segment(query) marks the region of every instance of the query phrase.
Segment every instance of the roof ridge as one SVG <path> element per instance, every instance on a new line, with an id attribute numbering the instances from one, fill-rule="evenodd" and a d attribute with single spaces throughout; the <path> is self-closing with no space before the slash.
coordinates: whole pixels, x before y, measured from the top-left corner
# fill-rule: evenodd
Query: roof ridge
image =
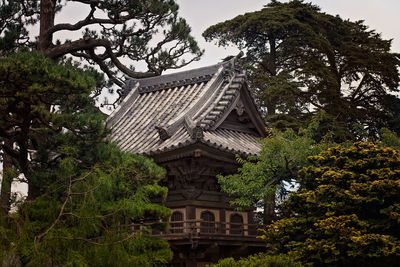
<path id="1" fill-rule="evenodd" d="M 243 85 L 245 76 L 245 72 L 239 73 L 234 72 L 228 84 L 218 100 L 212 108 L 206 113 L 208 114 L 203 115 L 202 124 L 206 129 L 211 129 L 214 125 L 228 114 L 230 110 L 235 104 L 240 95 L 240 91 Z"/>
<path id="2" fill-rule="evenodd" d="M 184 86 L 198 83 L 207 82 L 212 79 L 212 78 L 221 66 L 222 67 L 227 70 L 238 71 L 238 68 L 241 69 L 237 63 L 238 58 L 243 54 L 241 53 L 229 60 L 219 63 L 212 65 L 189 70 L 167 74 L 151 77 L 138 79 L 132 78 L 127 78 L 125 83 L 131 84 L 135 83 L 139 83 L 138 91 L 140 94 L 145 93 L 172 88 Z M 131 88 L 126 86 L 122 90 L 122 98 L 129 94 Z"/>
<path id="3" fill-rule="evenodd" d="M 139 87 L 138 89 L 139 93 L 145 93 L 177 87 L 204 82 L 208 82 L 218 70 L 222 66 L 223 66 L 227 63 L 225 62 L 190 70 L 167 74 L 146 78 L 140 79 L 128 78 L 127 81 L 136 83 L 139 83 Z M 127 95 L 131 88 L 126 88 L 126 86 L 123 90 L 123 95 Z"/>
<path id="4" fill-rule="evenodd" d="M 186 78 L 181 80 L 176 80 L 170 81 L 163 83 L 153 84 L 145 86 L 141 86 L 139 89 L 139 93 L 145 93 L 168 89 L 173 88 L 180 87 L 184 86 L 198 83 L 207 82 L 212 78 L 213 74 L 213 73 L 209 74 L 208 74 L 196 76 L 190 78 Z"/>

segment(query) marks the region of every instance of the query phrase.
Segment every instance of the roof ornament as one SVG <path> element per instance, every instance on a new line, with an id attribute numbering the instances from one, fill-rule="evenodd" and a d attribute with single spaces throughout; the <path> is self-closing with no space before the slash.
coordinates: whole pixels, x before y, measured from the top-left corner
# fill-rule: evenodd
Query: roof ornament
<path id="1" fill-rule="evenodd" d="M 160 140 L 164 141 L 168 139 L 172 136 L 171 132 L 169 131 L 165 128 L 161 126 L 155 126 L 156 130 L 157 129 L 159 136 Z"/>
<path id="2" fill-rule="evenodd" d="M 199 140 L 203 139 L 204 135 L 203 129 L 201 126 L 201 120 L 200 120 L 195 123 L 189 116 L 185 116 L 185 120 L 184 123 L 187 130 L 191 138 L 195 140 Z"/>
<path id="3" fill-rule="evenodd" d="M 240 51 L 238 55 L 234 56 L 230 59 L 227 61 L 226 61 L 223 63 L 224 67 L 223 77 L 225 84 L 222 85 L 225 86 L 227 82 L 228 84 L 232 78 L 238 75 L 240 75 L 244 76 L 244 72 L 242 67 L 240 66 L 239 62 L 239 58 L 240 58 L 244 55 L 243 51 Z"/>
<path id="4" fill-rule="evenodd" d="M 239 99 L 236 104 L 236 105 L 234 109 L 235 109 L 238 116 L 242 116 L 243 115 L 245 111 L 245 107 L 242 100 L 240 99 Z"/>
<path id="5" fill-rule="evenodd" d="M 238 60 L 240 58 L 244 56 L 244 52 L 242 51 L 240 51 L 238 55 L 237 55 L 233 58 L 235 62 L 235 64 Z"/>
<path id="6" fill-rule="evenodd" d="M 232 69 L 235 71 L 241 72 L 242 70 L 243 69 L 239 66 L 238 62 L 239 64 L 239 60 L 242 56 L 243 58 L 244 52 L 242 51 L 240 51 L 239 54 L 238 54 L 231 59 L 230 61 Z"/>
<path id="7" fill-rule="evenodd" d="M 136 88 L 134 87 L 138 87 L 138 81 L 137 79 L 125 77 L 125 82 L 124 86 L 116 91 L 118 94 L 119 95 L 117 101 L 116 99 L 115 103 L 121 103 L 131 91 L 132 90 Z"/>

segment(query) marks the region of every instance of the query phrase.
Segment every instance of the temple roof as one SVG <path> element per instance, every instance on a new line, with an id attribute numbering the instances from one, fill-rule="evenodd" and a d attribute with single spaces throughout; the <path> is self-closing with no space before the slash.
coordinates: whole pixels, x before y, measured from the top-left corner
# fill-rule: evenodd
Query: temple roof
<path id="1" fill-rule="evenodd" d="M 157 154 L 198 143 L 234 154 L 249 155 L 259 154 L 260 145 L 257 139 L 264 136 L 265 130 L 263 120 L 256 108 L 246 85 L 244 71 L 236 66 L 235 58 L 229 61 L 207 67 L 144 79 L 131 79 L 127 81 L 123 91 L 124 98 L 115 111 L 109 116 L 107 123 L 112 129 L 111 139 L 118 144 L 123 151 L 147 155 Z M 256 130 L 252 132 L 221 126 L 227 117 L 237 106 L 239 102 L 245 102 L 244 108 L 251 116 L 252 124 Z"/>

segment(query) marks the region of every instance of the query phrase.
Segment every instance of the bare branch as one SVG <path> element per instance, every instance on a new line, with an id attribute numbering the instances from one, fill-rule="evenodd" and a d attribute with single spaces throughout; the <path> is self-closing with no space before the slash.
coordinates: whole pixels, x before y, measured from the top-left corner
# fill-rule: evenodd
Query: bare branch
<path id="1" fill-rule="evenodd" d="M 113 53 L 110 41 L 105 39 L 101 39 L 85 38 L 86 39 L 81 39 L 69 43 L 65 43 L 61 45 L 51 48 L 45 51 L 46 56 L 53 58 L 57 58 L 62 56 L 68 53 L 72 53 L 77 52 L 81 50 L 85 50 L 90 51 L 97 47 L 104 47 L 108 56 L 112 61 L 117 68 L 126 74 L 131 77 L 138 78 L 144 78 L 154 76 L 158 73 L 150 72 L 137 72 L 133 71 L 128 68 L 118 60 L 117 56 Z M 101 62 L 98 60 L 94 59 L 97 64 Z M 103 66 L 102 70 L 106 69 L 106 65 Z"/>
<path id="2" fill-rule="evenodd" d="M 357 95 L 360 91 L 364 85 L 364 84 L 367 80 L 369 76 L 369 74 L 367 73 L 365 73 L 359 84 L 356 89 L 356 90 L 353 91 L 353 93 L 351 93 L 351 97 L 349 98 L 354 99 L 355 99 Z"/>

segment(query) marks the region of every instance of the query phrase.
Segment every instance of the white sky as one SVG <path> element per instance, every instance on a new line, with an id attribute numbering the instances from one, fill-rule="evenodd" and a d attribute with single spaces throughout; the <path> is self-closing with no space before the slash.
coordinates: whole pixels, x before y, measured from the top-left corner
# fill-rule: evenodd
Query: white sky
<path id="1" fill-rule="evenodd" d="M 206 43 L 201 35 L 204 30 L 210 26 L 215 24 L 232 18 L 238 15 L 258 10 L 271 1 L 265 0 L 176 0 L 180 6 L 180 15 L 187 20 L 188 24 L 192 27 L 192 33 L 198 42 L 201 48 L 205 49 L 205 54 L 200 61 L 188 65 L 183 69 L 190 69 L 215 64 L 227 56 L 237 54 L 239 50 L 232 48 L 227 49 L 218 47 L 212 43 Z M 350 19 L 351 21 L 364 20 L 366 25 L 380 33 L 384 39 L 393 39 L 392 46 L 392 51 L 400 53 L 400 0 L 314 0 L 305 2 L 311 2 L 321 8 L 321 11 L 333 15 L 338 15 L 343 19 Z"/>

